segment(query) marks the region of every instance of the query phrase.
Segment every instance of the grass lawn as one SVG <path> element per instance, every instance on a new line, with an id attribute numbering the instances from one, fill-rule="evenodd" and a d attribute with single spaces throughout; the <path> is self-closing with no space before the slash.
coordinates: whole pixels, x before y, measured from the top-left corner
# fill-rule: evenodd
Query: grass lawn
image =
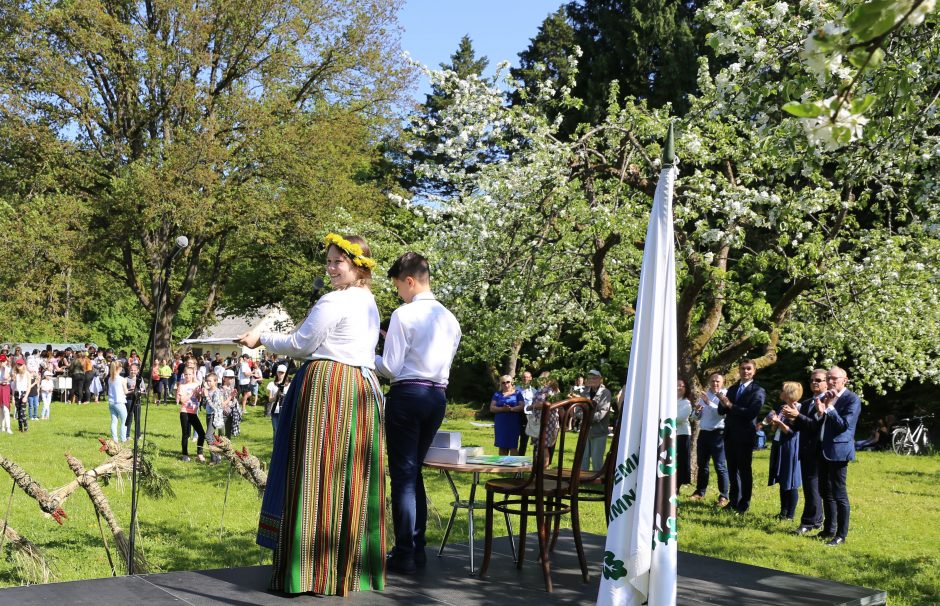
<path id="1" fill-rule="evenodd" d="M 834 549 L 791 532 L 795 526 L 772 519 L 779 507 L 777 487 L 766 487 L 768 451 L 755 453 L 755 496 L 750 514 L 739 516 L 714 508 L 715 487 L 704 502 L 688 502 L 689 487 L 684 487 L 680 507 L 680 549 L 687 551 L 792 572 L 888 590 L 891 605 L 926 605 L 939 603 L 940 591 L 940 457 L 901 457 L 884 453 L 862 453 L 849 470 L 849 487 L 853 510 L 848 544 Z M 152 567 L 163 571 L 251 565 L 270 560 L 269 553 L 253 544 L 260 499 L 253 487 L 237 475 L 232 476 L 221 541 L 219 535 L 228 466 L 179 462 L 180 434 L 177 407 L 150 407 L 150 437 L 158 446 L 157 470 L 170 478 L 177 496 L 156 501 L 143 495 L 139 508 L 140 544 Z M 75 477 L 65 464 L 64 453 L 69 451 L 90 468 L 105 460 L 96 438 L 108 433 L 109 419 L 106 403 L 77 407 L 53 403 L 52 420 L 31 422 L 28 434 L 0 435 L 0 454 L 18 463 L 50 491 Z M 82 490 L 73 493 L 63 506 L 69 517 L 61 527 L 41 512 L 34 500 L 16 490 L 8 524 L 43 549 L 53 566 L 56 581 L 108 576 L 112 573 L 102 544 L 93 507 Z M 451 494 L 444 478 L 432 472 L 426 475 L 430 498 L 429 543 L 439 544 L 450 509 Z M 235 445 L 244 446 L 264 460 L 270 456 L 271 426 L 259 407 L 250 410 Z M 481 445 L 492 453 L 492 429 L 471 426 L 473 408 L 451 404 L 443 429 L 463 432 L 463 445 Z M 103 489 L 123 529 L 128 530 L 130 495 L 128 480 L 111 482 Z M 604 516 L 600 504 L 585 504 L 582 525 L 585 532 L 605 534 Z M 10 558 L 0 560 L 0 585 L 17 585 L 24 582 Z M 11 480 L 0 472 L 0 506 L 5 513 Z M 466 518 L 458 516 L 451 540 L 466 540 Z M 469 477 L 454 476 L 463 497 L 467 494 Z M 478 538 L 482 538 L 483 510 L 476 519 Z"/>

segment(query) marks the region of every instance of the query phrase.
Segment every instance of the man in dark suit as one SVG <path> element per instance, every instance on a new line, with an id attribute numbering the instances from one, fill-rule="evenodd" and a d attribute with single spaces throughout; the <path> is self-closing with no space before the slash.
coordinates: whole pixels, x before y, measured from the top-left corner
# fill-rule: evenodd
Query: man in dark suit
<path id="1" fill-rule="evenodd" d="M 750 359 L 744 359 L 739 366 L 739 383 L 728 390 L 726 395 L 719 398 L 718 412 L 726 417 L 725 426 L 725 442 L 727 465 L 730 478 L 730 507 L 739 513 L 745 513 L 749 508 L 752 492 L 752 459 L 756 433 L 755 420 L 765 402 L 766 397 L 765 390 L 753 381 L 756 370 L 756 363 Z"/>
<path id="2" fill-rule="evenodd" d="M 855 460 L 855 430 L 861 407 L 860 397 L 846 388 L 847 372 L 836 366 L 829 370 L 827 376 L 828 391 L 818 399 L 815 415 L 819 426 L 820 436 L 818 455 L 819 482 L 824 506 L 824 527 L 818 538 L 828 541 L 827 546 L 838 546 L 845 542 L 849 526 L 850 506 L 846 486 L 847 467 L 849 461 Z"/>
<path id="3" fill-rule="evenodd" d="M 799 457 L 804 498 L 804 506 L 797 534 L 804 535 L 813 530 L 821 528 L 823 520 L 823 509 L 818 480 L 818 462 L 819 426 L 815 417 L 817 410 L 817 400 L 827 391 L 827 371 L 823 369 L 816 369 L 811 373 L 810 382 L 811 397 L 802 402 L 799 407 L 784 406 L 782 414 L 791 421 L 793 429 L 800 433 Z"/>

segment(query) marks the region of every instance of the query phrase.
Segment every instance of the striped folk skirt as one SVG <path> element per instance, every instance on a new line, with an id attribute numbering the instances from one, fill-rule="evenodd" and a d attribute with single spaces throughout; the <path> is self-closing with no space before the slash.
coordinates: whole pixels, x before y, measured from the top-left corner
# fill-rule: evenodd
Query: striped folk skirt
<path id="1" fill-rule="evenodd" d="M 280 425 L 278 433 L 287 431 L 283 510 L 277 528 L 271 589 L 292 593 L 309 592 L 330 595 L 346 595 L 352 591 L 383 589 L 385 584 L 384 474 L 385 450 L 381 414 L 383 396 L 374 377 L 359 368 L 328 360 L 316 360 L 308 363 L 291 385 L 300 388 L 289 426 Z"/>

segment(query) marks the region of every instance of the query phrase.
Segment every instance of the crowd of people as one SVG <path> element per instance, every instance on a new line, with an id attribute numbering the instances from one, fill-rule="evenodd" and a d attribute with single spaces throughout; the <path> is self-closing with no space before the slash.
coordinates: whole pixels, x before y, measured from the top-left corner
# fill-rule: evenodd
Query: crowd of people
<path id="1" fill-rule="evenodd" d="M 689 499 L 701 502 L 706 496 L 712 467 L 717 475 L 717 508 L 745 514 L 750 508 L 753 491 L 753 455 L 760 433 L 770 434 L 768 486 L 778 485 L 780 505 L 778 519 L 795 520 L 801 488 L 805 502 L 795 533 L 822 538 L 830 547 L 845 543 L 849 529 L 850 506 L 846 483 L 848 463 L 855 459 L 856 448 L 874 446 L 888 430 L 887 422 L 880 420 L 870 439 L 856 442 L 855 431 L 861 409 L 860 397 L 847 388 L 847 372 L 840 367 L 813 370 L 809 378 L 809 396 L 804 398 L 803 385 L 796 381 L 783 381 L 776 402 L 768 401 L 765 389 L 755 382 L 756 362 L 745 358 L 738 367 L 738 381 L 726 390 L 722 373 L 711 374 L 704 393 L 694 398 L 685 380 L 677 380 L 676 458 L 677 486 L 695 484 Z M 549 399 L 560 397 L 558 384 L 545 374 L 541 376 L 538 389 L 532 383 L 532 374 L 526 370 L 518 387 L 510 375 L 500 377 L 500 389 L 493 394 L 489 407 L 494 416 L 495 444 L 501 455 L 524 454 L 527 442 L 534 442 L 541 422 L 541 409 Z M 584 470 L 600 470 L 604 464 L 612 413 L 612 397 L 599 370 L 593 369 L 570 389 L 567 395 L 592 398 L 594 414 L 582 466 Z M 546 432 L 549 460 L 560 429 L 555 412 Z M 691 452 L 692 420 L 699 426 L 695 452 Z M 697 476 L 692 479 L 692 456 L 697 461 Z M 577 431 L 577 419 L 570 418 L 569 431 Z M 622 404 L 622 393 L 614 401 Z"/>
<path id="2" fill-rule="evenodd" d="M 707 389 L 699 398 L 691 398 L 684 380 L 678 382 L 678 484 L 690 484 L 689 419 L 697 419 L 699 427 L 696 451 L 697 475 L 691 499 L 699 502 L 706 497 L 712 466 L 717 476 L 718 507 L 741 513 L 749 511 L 753 489 L 752 460 L 757 432 L 762 426 L 772 432 L 768 485 L 778 485 L 780 505 L 778 517 L 783 520 L 794 520 L 801 487 L 804 504 L 796 534 L 816 536 L 834 547 L 845 543 L 849 529 L 850 505 L 846 484 L 848 462 L 855 459 L 855 431 L 861 408 L 860 398 L 847 387 L 848 375 L 841 367 L 814 370 L 809 377 L 809 397 L 803 399 L 803 386 L 798 381 L 787 381 L 782 384 L 777 401 L 762 418 L 758 418 L 767 398 L 766 390 L 755 382 L 756 364 L 747 358 L 738 366 L 739 382 L 725 390 L 723 374 L 715 373 L 709 377 Z"/>
<path id="3" fill-rule="evenodd" d="M 500 376 L 500 389 L 493 394 L 488 408 L 494 415 L 494 444 L 498 449 L 500 455 L 525 455 L 528 444 L 536 445 L 542 420 L 541 411 L 549 401 L 560 394 L 558 383 L 546 373 L 540 375 L 538 389 L 533 383 L 533 377 L 531 371 L 523 371 L 521 386 L 516 386 L 511 375 Z M 582 463 L 583 470 L 599 471 L 603 467 L 607 448 L 607 441 L 612 429 L 610 425 L 614 409 L 610 390 L 604 385 L 602 372 L 592 368 L 587 374 L 587 381 L 580 375 L 568 392 L 567 397 L 585 397 L 591 399 L 593 413 L 589 429 L 588 444 Z M 554 411 L 547 420 L 546 439 L 547 456 L 552 459 L 560 427 L 558 411 Z M 579 427 L 579 416 L 569 415 L 566 430 L 575 432 Z"/>
<path id="4" fill-rule="evenodd" d="M 28 432 L 30 421 L 50 419 L 54 392 L 58 392 L 61 401 L 81 405 L 107 399 L 110 416 L 110 435 L 115 442 L 127 442 L 140 403 L 138 399 L 150 389 L 158 405 L 172 402 L 180 407 L 182 460 L 189 460 L 188 440 L 194 432 L 198 437 L 197 458 L 201 462 L 204 440 L 216 431 L 230 437 L 237 436 L 247 406 L 256 406 L 259 401 L 259 387 L 264 380 L 271 377 L 265 414 L 271 417 L 275 432 L 280 403 L 286 395 L 289 382 L 287 378 L 295 366 L 294 361 L 266 352 L 257 361 L 234 351 L 224 359 L 220 353 L 196 355 L 183 351 L 170 358 L 157 360 L 152 367 L 149 384 L 140 374 L 141 361 L 136 351 L 99 348 L 90 343 L 79 349 L 54 350 L 51 345 L 42 350 L 23 351 L 21 347 L 3 347 L 0 354 L 0 433 L 12 433 L 11 410 L 15 412 L 19 432 Z M 201 410 L 205 415 L 205 428 L 199 416 Z"/>

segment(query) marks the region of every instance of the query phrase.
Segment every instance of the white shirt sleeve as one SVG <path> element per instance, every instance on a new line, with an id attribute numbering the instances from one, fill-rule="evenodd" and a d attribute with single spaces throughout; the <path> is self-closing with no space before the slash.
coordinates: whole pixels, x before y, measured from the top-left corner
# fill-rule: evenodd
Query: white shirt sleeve
<path id="1" fill-rule="evenodd" d="M 300 327 L 292 333 L 288 335 L 273 333 L 261 333 L 261 344 L 273 353 L 301 359 L 309 359 L 336 327 L 345 315 L 342 303 L 335 298 L 327 295 L 320 298 Z"/>
<path id="2" fill-rule="evenodd" d="M 401 372 L 409 346 L 403 326 L 397 313 L 393 312 L 386 334 L 383 351 L 383 355 L 376 356 L 375 363 L 377 372 L 386 378 L 393 379 Z"/>

